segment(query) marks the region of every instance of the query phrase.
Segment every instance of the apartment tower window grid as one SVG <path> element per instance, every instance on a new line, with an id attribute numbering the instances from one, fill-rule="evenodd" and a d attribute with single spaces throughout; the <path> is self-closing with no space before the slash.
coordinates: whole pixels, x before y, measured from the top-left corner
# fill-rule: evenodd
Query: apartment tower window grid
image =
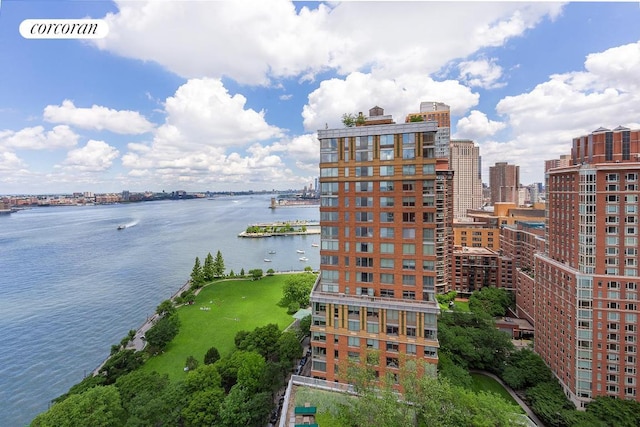
<path id="1" fill-rule="evenodd" d="M 377 376 L 398 372 L 406 358 L 420 358 L 436 365 L 438 359 L 437 320 L 439 309 L 435 299 L 436 289 L 448 286 L 451 251 L 451 192 L 452 173 L 435 157 L 436 121 L 427 121 L 397 124 L 378 107 L 371 110 L 367 121 L 373 124 L 341 129 L 318 130 L 320 145 L 320 179 L 321 273 L 311 295 L 312 310 L 311 371 L 312 376 L 330 381 L 346 381 L 344 373 L 349 360 L 366 361 L 376 367 Z"/>
<path id="2" fill-rule="evenodd" d="M 640 400 L 637 389 L 639 363 L 638 358 L 638 288 L 640 281 L 638 274 L 638 190 L 640 171 L 640 131 L 620 127 L 613 130 L 601 128 L 588 135 L 574 139 L 570 165 L 550 169 L 546 174 L 547 196 L 546 247 L 544 252 L 535 255 L 535 305 L 534 320 L 536 332 L 535 348 L 559 379 L 567 395 L 581 408 L 595 396 L 607 395 L 627 399 Z"/>

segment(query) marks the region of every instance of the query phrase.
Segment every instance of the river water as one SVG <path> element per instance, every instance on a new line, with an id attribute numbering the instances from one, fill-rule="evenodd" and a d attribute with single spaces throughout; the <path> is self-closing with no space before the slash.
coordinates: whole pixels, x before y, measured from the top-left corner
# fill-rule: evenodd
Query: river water
<path id="1" fill-rule="evenodd" d="M 10 427 L 27 425 L 34 416 L 48 408 L 50 400 L 62 394 L 100 364 L 108 354 L 112 344 L 116 344 L 132 329 L 137 329 L 161 301 L 170 297 L 189 277 L 196 255 L 203 262 L 207 253 L 221 251 L 227 272 L 259 268 L 279 271 L 302 270 L 306 265 L 319 269 L 319 248 L 311 245 L 320 241 L 319 235 L 296 236 L 253 239 L 236 237 L 251 223 L 287 220 L 319 220 L 319 206 L 288 207 L 268 209 L 270 197 L 261 195 L 175 201 L 146 202 L 130 204 L 74 207 L 41 207 L 0 216 L 0 425 Z M 123 230 L 116 230 L 121 223 L 129 225 Z M 303 255 L 308 261 L 299 261 Z"/>

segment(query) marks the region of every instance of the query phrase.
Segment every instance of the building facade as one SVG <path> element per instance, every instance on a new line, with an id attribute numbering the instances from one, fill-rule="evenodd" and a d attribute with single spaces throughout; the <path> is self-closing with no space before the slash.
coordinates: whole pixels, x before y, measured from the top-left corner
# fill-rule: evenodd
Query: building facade
<path id="1" fill-rule="evenodd" d="M 481 169 L 481 161 L 479 147 L 475 145 L 473 141 L 467 140 L 452 140 L 450 144 L 449 153 L 449 168 L 454 171 L 454 221 L 467 218 L 467 211 L 481 208 L 483 205 L 482 186 Z"/>
<path id="2" fill-rule="evenodd" d="M 490 179 L 491 205 L 501 202 L 514 203 L 518 204 L 519 200 L 519 193 L 518 193 L 520 185 L 519 174 L 519 166 L 514 165 L 510 165 L 505 162 L 497 162 L 495 165 L 490 167 Z"/>
<path id="3" fill-rule="evenodd" d="M 430 121 L 435 121 L 437 124 L 437 129 L 435 137 L 435 157 L 440 158 L 449 158 L 450 132 L 450 106 L 441 102 L 427 101 L 429 102 L 421 102 L 420 107 L 420 112 L 408 114 L 405 119 L 405 124 L 415 120 Z"/>
<path id="4" fill-rule="evenodd" d="M 454 259 L 452 273 L 453 278 L 452 289 L 461 294 L 469 294 L 480 290 L 484 287 L 497 287 L 506 289 L 510 291 L 514 291 L 513 273 L 513 260 L 509 257 L 504 256 L 495 251 L 485 248 L 458 247 L 454 249 L 453 257 Z"/>
<path id="5" fill-rule="evenodd" d="M 320 146 L 320 192 L 321 258 L 320 275 L 311 293 L 312 315 L 311 338 L 311 373 L 313 377 L 334 381 L 345 381 L 345 365 L 350 359 L 365 360 L 377 366 L 376 371 L 381 377 L 387 372 L 396 373 L 406 357 L 416 357 L 436 365 L 438 358 L 437 317 L 439 310 L 435 297 L 436 289 L 447 290 L 449 286 L 452 245 L 452 173 L 447 168 L 447 161 L 435 157 L 435 145 L 438 126 L 434 120 L 396 124 L 379 109 L 372 109 L 364 125 L 348 128 L 319 130 L 318 135 Z"/>
<path id="6" fill-rule="evenodd" d="M 593 397 L 603 395 L 640 400 L 637 390 L 639 365 L 638 352 L 638 289 L 640 283 L 638 272 L 638 223 L 640 172 L 640 131 L 620 127 L 613 130 L 601 128 L 588 135 L 573 139 L 570 165 L 548 170 L 546 174 L 547 203 L 545 252 L 535 254 L 535 351 L 540 354 L 559 379 L 566 393 L 578 407 L 583 407 Z"/>

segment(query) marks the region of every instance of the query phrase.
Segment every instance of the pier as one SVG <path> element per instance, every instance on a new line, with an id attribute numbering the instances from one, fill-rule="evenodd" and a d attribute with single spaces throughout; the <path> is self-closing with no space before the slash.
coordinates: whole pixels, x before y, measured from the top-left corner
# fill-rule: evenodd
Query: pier
<path id="1" fill-rule="evenodd" d="M 297 221 L 284 221 L 252 224 L 248 226 L 246 230 L 238 234 L 238 237 L 249 238 L 257 238 L 283 236 L 306 235 L 320 234 L 320 225 L 319 221 L 295 220 Z"/>

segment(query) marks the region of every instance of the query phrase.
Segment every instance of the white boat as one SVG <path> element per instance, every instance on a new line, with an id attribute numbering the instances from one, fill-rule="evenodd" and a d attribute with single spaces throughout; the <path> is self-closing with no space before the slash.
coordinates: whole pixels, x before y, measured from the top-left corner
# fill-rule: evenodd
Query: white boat
<path id="1" fill-rule="evenodd" d="M 308 258 L 306 257 L 300 257 L 299 260 L 302 261 L 306 261 L 304 262 L 308 261 Z"/>
<path id="2" fill-rule="evenodd" d="M 296 252 L 300 254 L 304 254 L 306 252 L 303 250 L 297 250 Z"/>
<path id="3" fill-rule="evenodd" d="M 312 243 L 311 246 L 313 247 L 317 247 L 320 246 L 316 243 Z"/>
<path id="4" fill-rule="evenodd" d="M 265 257 L 264 262 L 270 262 L 273 260 L 269 259 L 266 259 Z"/>
<path id="5" fill-rule="evenodd" d="M 267 253 L 271 254 L 275 254 L 277 252 L 275 250 L 271 250 Z"/>

